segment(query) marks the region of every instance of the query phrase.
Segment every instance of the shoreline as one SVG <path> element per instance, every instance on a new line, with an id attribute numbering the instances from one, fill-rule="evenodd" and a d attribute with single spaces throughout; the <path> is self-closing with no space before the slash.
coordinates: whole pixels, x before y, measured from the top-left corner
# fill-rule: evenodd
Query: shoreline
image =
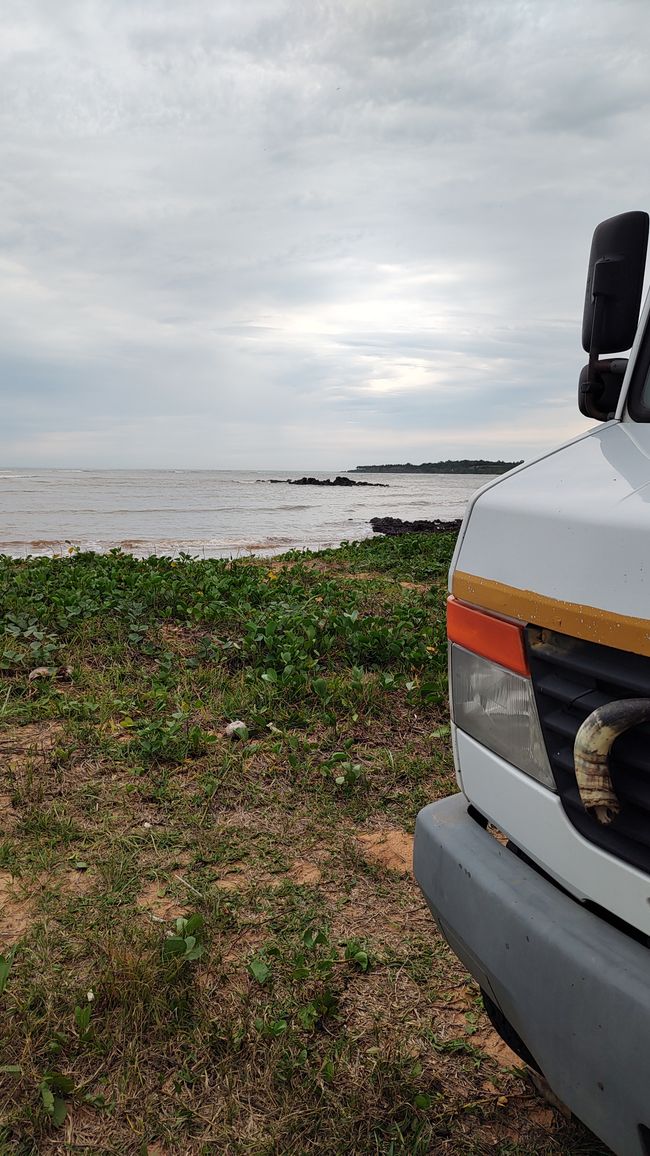
<path id="1" fill-rule="evenodd" d="M 150 541 L 134 539 L 99 541 L 88 541 L 69 539 L 37 539 L 30 542 L 10 541 L 0 543 L 0 556 L 20 559 L 50 557 L 59 558 L 81 553 L 89 553 L 103 556 L 115 551 L 140 559 L 151 557 L 164 557 L 177 558 L 182 554 L 188 554 L 195 560 L 228 559 L 248 556 L 271 557 L 291 551 L 317 552 L 326 549 L 334 549 L 351 539 L 335 536 L 307 542 L 296 538 L 276 538 L 259 542 L 237 542 L 214 544 L 198 541 L 174 541 L 160 540 Z M 369 526 L 367 535 L 355 534 L 354 541 L 364 541 L 373 537 L 373 531 Z"/>

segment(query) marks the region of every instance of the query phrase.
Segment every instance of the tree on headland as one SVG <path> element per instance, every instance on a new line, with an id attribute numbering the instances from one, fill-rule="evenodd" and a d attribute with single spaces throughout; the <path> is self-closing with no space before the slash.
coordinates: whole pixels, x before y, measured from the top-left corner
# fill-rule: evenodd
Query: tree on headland
<path id="1" fill-rule="evenodd" d="M 522 463 L 522 461 L 512 461 L 476 459 L 463 459 L 434 462 L 428 462 L 417 465 L 412 463 L 371 465 L 357 466 L 354 472 L 427 473 L 448 474 L 482 474 L 495 475 L 504 473 Z"/>

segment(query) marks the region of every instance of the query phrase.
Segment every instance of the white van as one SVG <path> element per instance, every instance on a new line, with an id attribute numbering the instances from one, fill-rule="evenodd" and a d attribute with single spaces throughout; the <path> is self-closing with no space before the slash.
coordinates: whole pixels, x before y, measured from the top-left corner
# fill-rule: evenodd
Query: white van
<path id="1" fill-rule="evenodd" d="M 557 1096 L 620 1156 L 650 1155 L 650 300 L 638 322 L 648 236 L 648 215 L 630 212 L 603 222 L 594 233 L 585 300 L 583 343 L 590 360 L 580 377 L 579 402 L 582 412 L 602 422 L 580 437 L 490 483 L 475 496 L 466 514 L 451 567 L 448 624 L 453 747 L 460 793 L 426 807 L 417 819 L 414 858 L 416 878 L 446 939 L 482 988 L 487 1014 L 511 1047 L 544 1076 Z M 630 356 L 601 358 L 631 348 Z"/>

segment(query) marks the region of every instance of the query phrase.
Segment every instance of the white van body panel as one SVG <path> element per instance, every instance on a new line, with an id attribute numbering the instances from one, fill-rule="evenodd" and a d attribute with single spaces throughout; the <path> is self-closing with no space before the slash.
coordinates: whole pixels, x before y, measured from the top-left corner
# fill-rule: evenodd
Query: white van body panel
<path id="1" fill-rule="evenodd" d="M 474 503 L 451 568 L 555 599 L 640 618 L 650 618 L 650 424 L 610 422 L 527 467 L 521 467 L 481 491 Z"/>

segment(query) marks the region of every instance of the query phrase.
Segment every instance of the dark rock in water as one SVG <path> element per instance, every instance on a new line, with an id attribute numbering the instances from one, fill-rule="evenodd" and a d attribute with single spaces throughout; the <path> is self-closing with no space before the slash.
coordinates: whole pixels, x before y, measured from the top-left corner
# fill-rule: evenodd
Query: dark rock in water
<path id="1" fill-rule="evenodd" d="M 344 476 L 337 476 L 334 480 L 328 479 L 320 479 L 305 476 L 299 479 L 269 479 L 270 484 L 285 484 L 298 485 L 302 486 L 307 485 L 330 487 L 335 486 L 340 487 L 367 486 L 378 488 L 389 488 L 387 484 L 377 483 L 360 482 Z"/>
<path id="2" fill-rule="evenodd" d="M 374 533 L 379 533 L 389 536 L 396 536 L 411 533 L 431 533 L 458 532 L 461 525 L 461 518 L 452 521 L 430 520 L 424 520 L 406 521 L 398 518 L 388 517 L 370 519 L 370 523 Z"/>

